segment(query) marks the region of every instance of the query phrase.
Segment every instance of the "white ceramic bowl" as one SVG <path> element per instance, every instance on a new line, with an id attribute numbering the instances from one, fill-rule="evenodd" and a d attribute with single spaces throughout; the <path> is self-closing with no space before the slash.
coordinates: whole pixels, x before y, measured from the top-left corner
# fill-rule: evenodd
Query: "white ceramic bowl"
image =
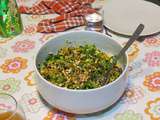
<path id="1" fill-rule="evenodd" d="M 64 111 L 77 114 L 86 114 L 100 111 L 112 105 L 113 104 L 120 98 L 124 91 L 127 85 L 127 76 L 128 60 L 127 55 L 122 56 L 120 60 L 121 61 L 119 61 L 123 68 L 123 73 L 116 80 L 109 84 L 101 87 L 99 88 L 87 90 L 75 90 L 59 87 L 49 82 L 43 78 L 40 74 L 37 69 L 38 65 L 44 61 L 50 51 L 51 52 L 56 53 L 58 49 L 62 48 L 67 40 L 67 41 L 77 43 L 82 45 L 88 43 L 97 45 L 96 46 L 96 47 L 102 50 L 113 54 L 117 54 L 120 50 L 122 47 L 115 41 L 105 35 L 101 33 L 96 32 L 84 31 L 79 31 L 75 32 L 68 32 L 57 36 L 53 39 L 49 41 L 48 41 L 41 47 L 36 56 L 35 61 L 36 81 L 38 90 L 41 95 L 48 103 L 57 108 Z"/>

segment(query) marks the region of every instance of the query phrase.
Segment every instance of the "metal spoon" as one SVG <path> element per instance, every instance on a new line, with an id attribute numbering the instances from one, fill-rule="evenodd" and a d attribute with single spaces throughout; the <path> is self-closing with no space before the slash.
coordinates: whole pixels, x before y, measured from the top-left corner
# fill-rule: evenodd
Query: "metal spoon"
<path id="1" fill-rule="evenodd" d="M 108 77 L 110 73 L 114 66 L 117 62 L 125 53 L 135 40 L 139 38 L 140 35 L 144 28 L 144 25 L 142 24 L 140 24 L 136 29 L 135 31 L 126 44 L 120 51 L 118 54 L 112 57 L 112 61 L 110 66 L 109 69 L 105 75 L 105 77 L 102 84 L 104 85 L 104 84 L 109 82 Z"/>

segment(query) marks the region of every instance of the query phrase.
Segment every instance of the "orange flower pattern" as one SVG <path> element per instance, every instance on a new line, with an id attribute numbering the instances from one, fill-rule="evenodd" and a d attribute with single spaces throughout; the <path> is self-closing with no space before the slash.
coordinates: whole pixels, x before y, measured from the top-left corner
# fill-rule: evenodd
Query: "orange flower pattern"
<path id="1" fill-rule="evenodd" d="M 144 45 L 148 47 L 156 46 L 160 46 L 160 38 L 156 37 L 149 37 L 151 38 L 146 38 L 144 42 Z"/>
<path id="2" fill-rule="evenodd" d="M 27 39 L 22 41 L 17 41 L 15 45 L 10 48 L 12 48 L 14 52 L 27 52 L 35 47 L 35 42 Z"/>
<path id="3" fill-rule="evenodd" d="M 54 109 L 50 111 L 49 110 L 48 115 L 42 120 L 76 120 L 75 116 L 72 114 L 66 113 L 61 111 L 57 109 Z"/>
<path id="4" fill-rule="evenodd" d="M 8 59 L 4 61 L 6 62 L 0 66 L 0 67 L 4 73 L 19 73 L 22 69 L 26 69 L 27 67 L 27 59 L 20 57 L 16 57 L 12 59 Z"/>
<path id="5" fill-rule="evenodd" d="M 28 34 L 31 35 L 35 33 L 36 33 L 37 29 L 36 30 L 36 25 L 27 25 L 29 26 L 25 26 L 24 30 L 24 34 Z"/>
<path id="6" fill-rule="evenodd" d="M 145 109 L 145 113 L 150 116 L 150 120 L 160 120 L 160 98 L 158 98 L 152 101 L 148 101 L 146 105 L 148 107 Z"/>
<path id="7" fill-rule="evenodd" d="M 54 37 L 54 35 L 48 34 L 43 34 L 41 38 L 39 40 L 43 43 L 50 39 Z"/>
<path id="8" fill-rule="evenodd" d="M 0 44 L 4 44 L 13 39 L 13 37 L 8 37 L 10 38 L 4 38 L 0 39 Z"/>
<path id="9" fill-rule="evenodd" d="M 153 92 L 160 91 L 160 72 L 154 72 L 153 74 L 146 76 L 144 82 L 143 81 L 144 86 L 146 86 L 149 90 Z"/>

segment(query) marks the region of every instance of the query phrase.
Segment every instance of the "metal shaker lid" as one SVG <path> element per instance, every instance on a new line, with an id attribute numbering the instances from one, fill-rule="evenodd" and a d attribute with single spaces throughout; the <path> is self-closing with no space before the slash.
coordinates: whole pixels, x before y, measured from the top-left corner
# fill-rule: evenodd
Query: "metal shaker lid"
<path id="1" fill-rule="evenodd" d="M 88 22 L 98 22 L 102 21 L 102 16 L 100 14 L 96 13 L 91 13 L 93 14 L 89 14 L 85 16 L 85 18 L 87 21 Z"/>

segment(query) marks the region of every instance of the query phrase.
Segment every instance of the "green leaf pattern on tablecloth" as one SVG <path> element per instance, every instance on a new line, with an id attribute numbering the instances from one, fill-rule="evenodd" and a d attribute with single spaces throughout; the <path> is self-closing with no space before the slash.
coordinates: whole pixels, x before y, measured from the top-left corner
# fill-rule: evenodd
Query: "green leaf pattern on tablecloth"
<path id="1" fill-rule="evenodd" d="M 7 54 L 7 49 L 0 47 L 0 59 L 4 58 Z"/>
<path id="2" fill-rule="evenodd" d="M 131 110 L 128 110 L 123 113 L 120 113 L 115 116 L 115 120 L 143 120 L 142 116 L 140 115 L 142 114 L 136 113 L 135 112 Z"/>
<path id="3" fill-rule="evenodd" d="M 5 93 L 12 94 L 19 90 L 20 90 L 20 80 L 16 80 L 15 78 L 7 78 L 9 79 L 1 80 L 0 81 L 0 93 Z"/>
<path id="4" fill-rule="evenodd" d="M 39 112 L 41 108 L 45 107 L 42 100 L 39 95 L 37 91 L 35 91 L 31 93 L 27 93 L 22 96 L 20 101 L 25 112 L 34 113 Z"/>

